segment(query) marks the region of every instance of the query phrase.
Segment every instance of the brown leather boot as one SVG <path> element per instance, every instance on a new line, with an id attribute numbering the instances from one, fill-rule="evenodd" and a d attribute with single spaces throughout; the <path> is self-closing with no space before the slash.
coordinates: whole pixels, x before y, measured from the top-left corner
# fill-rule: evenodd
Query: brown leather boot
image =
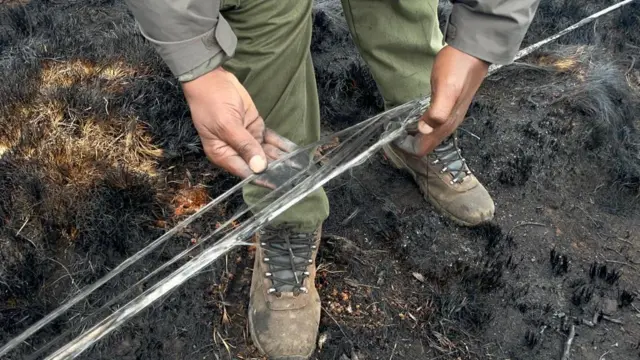
<path id="1" fill-rule="evenodd" d="M 405 170 L 411 174 L 425 197 L 439 211 L 459 224 L 466 226 L 476 226 L 492 219 L 495 211 L 494 202 L 485 188 L 472 173 L 465 161 L 458 146 L 458 140 L 455 132 L 431 153 L 421 158 L 406 153 L 392 143 L 383 147 L 384 152 L 395 167 Z M 389 124 L 386 130 L 388 132 L 396 128 L 397 124 Z M 417 130 L 409 129 L 410 133 Z"/>
<path id="2" fill-rule="evenodd" d="M 249 315 L 250 332 L 255 346 L 270 359 L 287 360 L 307 360 L 314 352 L 318 332 L 321 308 L 320 298 L 314 282 L 316 272 L 315 259 L 321 236 L 321 226 L 314 233 L 299 233 L 284 225 L 277 227 L 269 227 L 257 234 L 255 258 L 250 294 Z"/>

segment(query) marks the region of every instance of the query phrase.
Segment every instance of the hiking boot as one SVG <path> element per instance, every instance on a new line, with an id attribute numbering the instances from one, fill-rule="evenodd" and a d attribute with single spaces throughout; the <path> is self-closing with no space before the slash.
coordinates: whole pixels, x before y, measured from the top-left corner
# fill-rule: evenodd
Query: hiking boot
<path id="1" fill-rule="evenodd" d="M 405 170 L 413 176 L 425 198 L 439 211 L 460 225 L 469 226 L 476 226 L 492 219 L 495 211 L 493 200 L 485 188 L 472 173 L 465 161 L 458 146 L 458 139 L 455 132 L 429 154 L 421 158 L 406 153 L 392 143 L 385 145 L 383 149 L 385 154 L 396 168 Z M 386 129 L 387 132 L 391 131 L 396 124 L 389 124 Z M 417 132 L 417 129 L 407 130 L 411 133 Z"/>
<path id="2" fill-rule="evenodd" d="M 314 352 L 319 326 L 321 307 L 320 298 L 314 282 L 316 272 L 315 259 L 321 236 L 321 226 L 316 232 L 304 233 L 294 231 L 292 227 L 283 225 L 276 227 L 268 227 L 256 235 L 256 248 L 249 304 L 249 323 L 251 335 L 255 346 L 271 360 L 307 360 Z"/>

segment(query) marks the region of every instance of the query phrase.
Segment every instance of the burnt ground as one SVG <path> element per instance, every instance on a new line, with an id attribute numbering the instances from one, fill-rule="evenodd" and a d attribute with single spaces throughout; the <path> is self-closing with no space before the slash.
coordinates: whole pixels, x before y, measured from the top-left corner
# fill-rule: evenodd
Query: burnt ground
<path id="1" fill-rule="evenodd" d="M 640 357 L 640 138 L 640 39 L 636 30 L 640 23 L 640 4 L 635 3 L 575 32 L 486 80 L 460 133 L 464 155 L 496 201 L 496 219 L 476 229 L 461 228 L 436 213 L 405 174 L 390 167 L 382 154 L 327 184 L 332 207 L 318 259 L 323 312 L 317 359 L 560 359 L 572 323 L 576 328 L 571 359 L 636 359 Z M 114 267 L 236 182 L 205 161 L 178 86 L 148 45 L 139 37 L 124 6 L 119 1 L 0 2 L 0 188 L 0 339 L 3 344 Z M 245 316 L 252 262 L 251 248 L 238 248 L 84 353 L 83 359 L 245 359 L 257 356 L 250 342 Z M 313 47 L 326 133 L 341 129 L 380 111 L 381 101 L 369 74 L 352 45 L 335 1 L 317 1 L 314 22 L 316 30 Z M 203 237 L 242 206 L 241 199 L 237 196 L 214 210 L 34 336 L 7 358 L 23 359 L 69 328 L 77 332 L 108 314 L 99 308 L 154 268 Z M 549 36 L 614 1 L 544 1 L 523 45 Z M 129 291 L 127 299 L 150 286 L 152 282 Z M 47 352 L 64 343 L 57 341 Z"/>

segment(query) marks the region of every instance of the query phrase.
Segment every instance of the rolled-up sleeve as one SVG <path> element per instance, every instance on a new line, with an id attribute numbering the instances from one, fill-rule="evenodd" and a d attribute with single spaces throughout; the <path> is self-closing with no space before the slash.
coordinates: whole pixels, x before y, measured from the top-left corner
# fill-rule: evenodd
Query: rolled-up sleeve
<path id="1" fill-rule="evenodd" d="M 212 69 L 220 65 L 227 59 L 233 57 L 237 44 L 237 38 L 227 21 L 222 17 L 219 10 L 221 0 L 125 0 L 135 18 L 142 34 L 153 46 L 175 76 L 187 80 L 194 77 L 194 69 Z"/>
<path id="2" fill-rule="evenodd" d="M 540 0 L 452 0 L 453 6 L 446 28 L 445 41 L 449 45 L 468 54 L 493 64 L 505 65 L 512 62 L 534 17 Z"/>

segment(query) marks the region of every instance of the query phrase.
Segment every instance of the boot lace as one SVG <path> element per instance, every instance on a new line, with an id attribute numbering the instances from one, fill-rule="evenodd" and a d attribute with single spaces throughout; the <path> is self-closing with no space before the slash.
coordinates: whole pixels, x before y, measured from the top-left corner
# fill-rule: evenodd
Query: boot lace
<path id="1" fill-rule="evenodd" d="M 272 281 L 272 286 L 267 292 L 280 296 L 284 292 L 292 292 L 296 295 L 308 292 L 307 288 L 303 286 L 304 279 L 311 275 L 307 270 L 308 266 L 313 263 L 312 255 L 317 246 L 315 242 L 316 233 L 304 233 L 296 232 L 285 226 L 266 228 L 262 231 L 261 238 L 261 246 L 264 252 L 264 256 L 263 260 L 268 266 L 268 271 L 264 275 Z"/>
<path id="2" fill-rule="evenodd" d="M 432 155 L 435 159 L 431 164 L 442 164 L 441 172 L 448 172 L 452 177 L 451 184 L 462 183 L 466 177 L 472 173 L 467 164 L 458 145 L 458 139 L 456 134 L 454 133 L 440 145 L 433 150 Z"/>

